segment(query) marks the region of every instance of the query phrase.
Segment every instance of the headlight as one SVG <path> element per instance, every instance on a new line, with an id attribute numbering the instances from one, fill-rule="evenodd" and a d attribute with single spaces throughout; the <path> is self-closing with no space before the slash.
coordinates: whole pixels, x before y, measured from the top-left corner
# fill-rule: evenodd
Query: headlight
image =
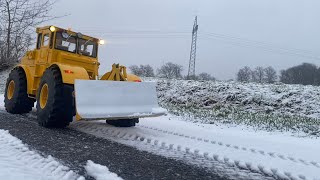
<path id="1" fill-rule="evenodd" d="M 101 45 L 105 44 L 105 41 L 101 39 L 99 41 L 100 46 Z"/>
<path id="2" fill-rule="evenodd" d="M 51 32 L 53 32 L 57 29 L 53 26 L 49 26 L 51 27 L 49 28 Z"/>

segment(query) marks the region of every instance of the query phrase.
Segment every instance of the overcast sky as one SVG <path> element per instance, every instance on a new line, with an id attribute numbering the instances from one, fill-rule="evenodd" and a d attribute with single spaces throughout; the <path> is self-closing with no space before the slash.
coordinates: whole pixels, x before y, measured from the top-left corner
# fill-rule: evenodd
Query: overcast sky
<path id="1" fill-rule="evenodd" d="M 60 0 L 54 7 L 52 11 L 56 15 L 70 14 L 68 16 L 48 22 L 48 23 L 92 35 L 106 40 L 107 44 L 100 47 L 99 56 L 101 62 L 100 73 L 110 70 L 112 63 L 120 63 L 126 66 L 144 64 L 149 64 L 156 68 L 169 61 L 183 65 L 185 75 L 187 72 L 191 40 L 191 33 L 195 15 L 197 15 L 199 25 L 197 50 L 196 73 L 207 72 L 219 79 L 233 79 L 239 68 L 247 65 L 253 68 L 257 66 L 274 66 L 277 71 L 304 62 L 308 62 L 320 65 L 320 26 L 319 22 L 320 12 L 320 0 L 156 0 L 67 0 Z"/>

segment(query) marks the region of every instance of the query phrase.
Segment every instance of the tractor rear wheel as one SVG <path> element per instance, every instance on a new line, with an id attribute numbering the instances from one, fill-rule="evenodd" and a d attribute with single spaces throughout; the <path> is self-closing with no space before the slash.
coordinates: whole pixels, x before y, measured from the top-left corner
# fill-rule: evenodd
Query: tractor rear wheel
<path id="1" fill-rule="evenodd" d="M 18 67 L 15 67 L 10 73 L 6 83 L 5 94 L 5 100 L 4 98 L 5 107 L 6 111 L 13 114 L 20 114 L 27 113 L 31 111 L 33 106 L 34 106 L 34 101 L 33 99 L 28 97 L 27 90 L 27 81 L 25 73 L 23 69 Z"/>
<path id="2" fill-rule="evenodd" d="M 39 125 L 49 128 L 53 127 L 57 127 L 59 128 L 68 126 L 71 121 L 72 121 L 74 112 L 73 113 L 72 91 L 65 91 L 67 85 L 63 84 L 61 73 L 58 67 L 49 67 L 44 73 L 41 79 L 37 95 L 37 117 Z"/>
<path id="3" fill-rule="evenodd" d="M 116 127 L 130 127 L 135 126 L 135 124 L 139 122 L 139 119 L 137 118 L 133 119 L 128 119 L 112 120 L 106 120 L 106 123 L 112 125 Z"/>

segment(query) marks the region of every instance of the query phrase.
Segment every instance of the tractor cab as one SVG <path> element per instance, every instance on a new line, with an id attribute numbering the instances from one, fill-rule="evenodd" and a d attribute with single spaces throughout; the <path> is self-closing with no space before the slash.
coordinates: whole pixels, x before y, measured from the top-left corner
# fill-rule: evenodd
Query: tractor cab
<path id="1" fill-rule="evenodd" d="M 94 58 L 97 58 L 98 48 L 98 43 L 103 41 L 98 40 L 98 39 L 83 35 L 80 33 L 76 33 L 72 32 L 59 28 L 59 29 L 52 26 L 51 27 L 53 31 L 54 39 L 53 45 L 54 49 L 77 54 Z"/>
<path id="2" fill-rule="evenodd" d="M 98 44 L 104 44 L 104 41 L 81 33 L 72 31 L 69 29 L 65 29 L 54 26 L 46 26 L 44 27 L 40 27 L 36 29 L 37 35 L 37 41 L 36 48 L 32 51 L 27 52 L 26 56 L 22 60 L 22 64 L 39 65 L 40 72 L 43 72 L 46 67 L 50 64 L 55 63 L 61 63 L 65 65 L 75 66 L 83 68 L 86 70 L 91 80 L 92 79 L 97 79 L 98 75 L 99 62 L 98 61 Z M 32 70 L 32 72 L 36 73 L 37 69 Z"/>

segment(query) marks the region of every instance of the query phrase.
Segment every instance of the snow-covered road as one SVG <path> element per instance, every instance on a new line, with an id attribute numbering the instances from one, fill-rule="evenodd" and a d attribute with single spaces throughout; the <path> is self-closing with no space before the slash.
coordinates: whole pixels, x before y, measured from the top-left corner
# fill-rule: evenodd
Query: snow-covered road
<path id="1" fill-rule="evenodd" d="M 19 179 L 28 180 L 85 180 L 84 177 L 79 175 L 68 167 L 62 164 L 58 160 L 51 156 L 45 157 L 41 154 L 32 150 L 25 144 L 20 140 L 12 135 L 6 130 L 0 129 L 0 179 L 13 180 Z M 88 160 L 85 169 L 88 175 L 95 178 L 97 180 L 123 180 L 116 174 L 110 172 L 108 168 L 99 164 L 97 164 L 90 160 Z M 3 103 L 3 94 L 0 94 L 0 109 L 4 110 Z"/>
<path id="2" fill-rule="evenodd" d="M 52 157 L 50 155 L 46 158 L 35 152 L 31 150 L 18 139 L 11 135 L 10 135 L 8 131 L 2 130 L 0 128 L 0 179 L 10 179 L 39 180 L 43 179 L 52 180 L 58 180 L 56 179 L 65 180 L 72 180 L 74 179 L 83 180 L 83 177 L 81 177 L 67 167 L 61 164 Z"/>
<path id="3" fill-rule="evenodd" d="M 85 180 L 84 176 L 79 176 L 78 174 L 71 170 L 66 166 L 62 165 L 59 161 L 52 157 L 53 156 L 44 157 L 40 154 L 32 150 L 30 150 L 28 146 L 22 143 L 22 141 L 11 135 L 10 135 L 8 131 L 0 129 L 0 179 L 13 180 L 21 179 L 26 180 Z M 97 180 L 123 180 L 119 176 L 109 171 L 107 167 L 97 164 L 90 160 L 88 160 L 85 168 L 89 176 L 93 177 Z"/>
<path id="4" fill-rule="evenodd" d="M 234 167 L 260 173 L 269 176 L 281 179 L 320 179 L 320 144 L 319 139 L 301 138 L 291 136 L 284 133 L 253 131 L 244 127 L 227 127 L 204 124 L 199 124 L 182 121 L 181 117 L 177 117 L 169 115 L 164 117 L 141 119 L 137 127 L 129 128 L 118 128 L 107 125 L 104 121 L 76 122 L 72 123 L 70 127 L 80 131 L 92 134 L 96 136 L 106 138 L 144 150 L 166 156 L 185 159 L 186 156 L 190 156 L 190 163 L 206 166 L 217 162 L 230 167 Z"/>

